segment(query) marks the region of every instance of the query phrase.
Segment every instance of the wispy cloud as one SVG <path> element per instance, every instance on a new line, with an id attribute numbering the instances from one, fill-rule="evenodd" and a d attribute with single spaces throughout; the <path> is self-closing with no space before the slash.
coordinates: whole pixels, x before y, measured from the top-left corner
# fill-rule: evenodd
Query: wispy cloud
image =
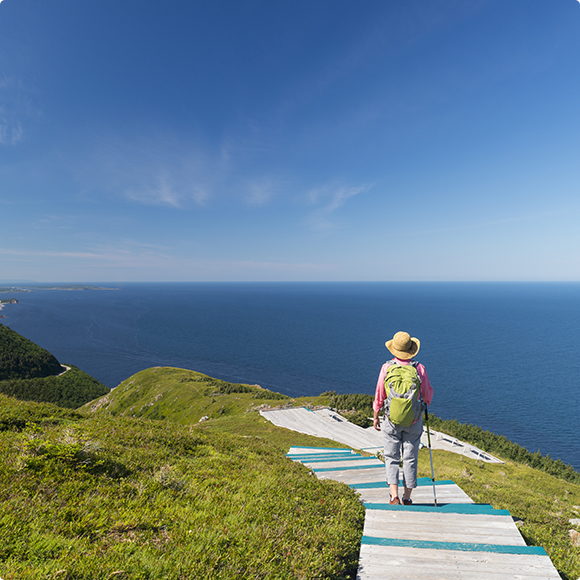
<path id="1" fill-rule="evenodd" d="M 28 268 L 34 267 L 36 279 L 42 270 L 50 271 L 49 277 L 59 276 L 63 279 L 118 280 L 217 280 L 278 280 L 317 278 L 335 270 L 335 265 L 326 263 L 213 259 L 200 256 L 184 256 L 174 249 L 128 241 L 117 246 L 103 246 L 83 251 L 69 251 L 47 250 L 43 251 L 0 248 L 0 255 L 5 261 L 16 260 L 20 264 L 26 263 Z M 83 272 L 91 273 L 88 277 L 83 278 Z"/>
<path id="2" fill-rule="evenodd" d="M 251 206 L 263 206 L 275 199 L 289 194 L 287 179 L 262 168 L 255 169 L 255 158 L 261 154 L 252 149 L 252 145 L 226 137 L 216 146 L 200 143 L 192 135 L 185 138 L 174 135 L 156 133 L 152 131 L 149 136 L 137 135 L 130 139 L 111 135 L 95 139 L 94 145 L 80 155 L 73 151 L 69 156 L 68 169 L 74 173 L 88 195 L 105 193 L 114 198 L 127 200 L 138 204 L 183 209 L 193 206 L 205 206 L 213 202 L 235 202 Z"/>
<path id="3" fill-rule="evenodd" d="M 59 251 L 19 250 L 0 248 L 0 254 L 9 256 L 32 257 L 42 258 L 51 257 L 98 258 L 100 257 L 99 254 L 88 252 L 79 252 Z"/>
<path id="4" fill-rule="evenodd" d="M 22 82 L 14 77 L 5 75 L 0 80 L 0 123 L 0 145 L 14 145 L 23 139 L 24 131 L 20 119 L 31 115 L 31 107 L 26 96 L 23 89 Z"/>
<path id="5" fill-rule="evenodd" d="M 115 244 L 88 244 L 84 250 L 80 251 L 54 250 L 47 249 L 43 250 L 36 249 L 34 250 L 0 247 L 0 254 L 27 257 L 34 257 L 43 258 L 47 257 L 60 258 L 77 258 L 101 260 L 133 259 L 146 256 L 150 257 L 154 255 L 162 259 L 170 257 L 169 247 L 156 244 L 152 244 L 131 239 L 124 239 Z"/>
<path id="6" fill-rule="evenodd" d="M 444 228 L 439 228 L 426 230 L 422 230 L 416 233 L 429 234 L 436 234 L 452 232 L 459 232 L 473 230 L 480 230 L 505 225 L 518 223 L 531 222 L 548 218 L 549 216 L 568 215 L 574 213 L 578 213 L 578 209 L 569 207 L 564 209 L 547 210 L 541 213 L 516 215 L 494 220 L 482 221 L 475 221 L 455 226 Z"/>
<path id="7" fill-rule="evenodd" d="M 107 191 L 111 196 L 124 198 L 140 204 L 182 208 L 193 204 L 202 206 L 211 198 L 227 172 L 228 158 L 220 152 L 214 156 L 193 143 L 183 143 L 178 138 L 162 137 L 136 138 L 127 141 L 117 137 L 101 138 L 90 152 L 86 152 L 84 162 L 79 163 L 76 171 L 77 177 L 89 191 Z"/>
<path id="8" fill-rule="evenodd" d="M 14 145 L 23 138 L 23 130 L 19 122 L 13 119 L 8 118 L 2 114 L 2 109 L 0 109 L 0 144 L 7 145 Z"/>
<path id="9" fill-rule="evenodd" d="M 245 199 L 246 203 L 252 206 L 262 206 L 269 202 L 276 193 L 278 189 L 273 180 L 265 178 L 263 179 L 258 179 L 250 182 L 246 187 L 246 195 Z"/>
<path id="10" fill-rule="evenodd" d="M 357 186 L 344 186 L 328 185 L 310 190 L 307 195 L 310 203 L 320 207 L 308 216 L 308 222 L 313 230 L 323 230 L 332 228 L 336 225 L 329 217 L 340 208 L 346 204 L 348 200 L 356 196 L 369 190 L 373 184 L 364 184 Z"/>

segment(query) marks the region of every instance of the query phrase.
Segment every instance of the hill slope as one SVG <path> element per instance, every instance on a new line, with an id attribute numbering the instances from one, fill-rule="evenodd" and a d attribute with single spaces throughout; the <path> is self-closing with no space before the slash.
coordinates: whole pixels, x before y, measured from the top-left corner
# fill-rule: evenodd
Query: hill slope
<path id="1" fill-rule="evenodd" d="M 283 395 L 252 385 L 230 383 L 190 370 L 168 367 L 156 367 L 141 371 L 130 377 L 103 397 L 84 405 L 83 410 L 91 413 L 159 419 L 165 419 L 183 424 L 191 424 L 199 422 L 202 417 L 213 419 L 220 417 L 240 415 L 264 405 L 274 406 L 282 404 L 304 404 L 309 403 L 328 404 L 328 397 L 306 397 L 295 400 Z"/>
<path id="2" fill-rule="evenodd" d="M 38 378 L 56 375 L 65 370 L 52 354 L 4 325 L 0 324 L 0 380 Z"/>
<path id="3" fill-rule="evenodd" d="M 266 431 L 270 437 L 208 431 L 205 423 L 192 427 L 166 422 L 101 415 L 87 417 L 51 405 L 22 402 L 0 395 L 0 553 L 1 578 L 25 580 L 62 577 L 78 580 L 139 579 L 321 578 L 354 579 L 364 513 L 354 491 L 341 483 L 318 481 L 307 469 L 284 458 L 291 441 L 304 445 L 327 445 L 337 447 L 335 443 L 281 430 Z M 258 429 L 266 421 L 254 413 L 253 426 Z"/>
<path id="4" fill-rule="evenodd" d="M 290 445 L 337 447 L 336 443 L 275 427 L 254 411 L 245 412 L 245 407 L 256 403 L 251 392 L 225 394 L 223 401 L 232 396 L 233 413 L 194 425 L 117 416 L 101 408 L 89 416 L 49 405 L 20 402 L 0 395 L 0 513 L 4 514 L 0 531 L 0 568 L 4 579 L 52 578 L 58 573 L 74 579 L 211 578 L 353 578 L 362 530 L 362 508 L 351 489 L 335 482 L 317 480 L 307 469 L 283 458 Z M 575 521 L 580 517 L 580 486 L 507 459 L 505 464 L 488 464 L 442 450 L 433 452 L 436 479 L 453 479 L 476 501 L 507 509 L 522 521 L 520 529 L 528 543 L 544 547 L 565 580 L 576 580 L 580 574 L 580 552 L 571 541 L 580 537 Z M 178 377 L 177 369 L 152 369 L 144 376 L 157 379 L 157 387 Z M 419 476 L 430 476 L 429 452 L 426 448 L 419 452 Z M 160 399 L 172 400 L 170 389 Z M 125 412 L 140 410 L 128 405 Z M 136 381 L 132 384 L 144 388 L 146 384 Z"/>
<path id="5" fill-rule="evenodd" d="M 86 373 L 73 366 L 65 367 L 49 352 L 0 323 L 0 392 L 22 400 L 53 403 L 63 407 L 75 408 L 110 391 L 107 387 Z"/>

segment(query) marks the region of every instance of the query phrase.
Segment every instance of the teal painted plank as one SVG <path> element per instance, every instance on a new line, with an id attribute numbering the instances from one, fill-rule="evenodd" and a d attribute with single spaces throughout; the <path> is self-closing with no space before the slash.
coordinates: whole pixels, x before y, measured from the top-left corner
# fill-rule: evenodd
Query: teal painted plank
<path id="1" fill-rule="evenodd" d="M 348 448 L 322 448 L 318 447 L 296 446 L 292 446 L 289 450 L 296 449 L 313 449 L 320 450 L 320 452 L 325 452 L 336 451 L 350 453 L 352 449 Z"/>
<path id="2" fill-rule="evenodd" d="M 384 464 L 380 463 L 373 465 L 365 465 L 347 466 L 339 467 L 323 468 L 313 469 L 313 472 L 317 473 L 335 471 L 354 470 L 359 469 L 363 469 L 384 468 Z"/>
<path id="3" fill-rule="evenodd" d="M 409 506 L 401 505 L 391 505 L 384 503 L 364 503 L 364 508 L 372 510 L 397 510 L 423 512 L 453 513 L 458 514 L 478 514 L 501 515 L 510 515 L 509 510 L 494 509 L 490 504 L 444 504 L 437 507 L 429 505 L 420 505 L 414 504 Z"/>
<path id="4" fill-rule="evenodd" d="M 336 456 L 332 458 L 310 459 L 303 458 L 299 461 L 306 463 L 314 463 L 325 462 L 340 461 L 344 462 L 349 461 L 379 461 L 374 457 L 353 456 L 342 457 Z"/>
<path id="5" fill-rule="evenodd" d="M 348 460 L 352 458 L 364 458 L 359 454 L 315 454 L 295 455 L 287 454 L 286 457 L 293 460 L 298 461 L 311 461 L 330 460 L 335 458 L 338 460 Z M 376 459 L 376 457 L 363 457 L 366 459 Z"/>
<path id="6" fill-rule="evenodd" d="M 379 537 L 363 536 L 361 542 L 363 544 L 372 545 L 429 549 L 480 552 L 489 552 L 507 554 L 532 555 L 538 555 L 547 556 L 545 550 L 539 546 L 515 546 L 495 544 L 480 544 L 474 543 L 409 540 L 394 538 L 383 538 Z"/>
<path id="7" fill-rule="evenodd" d="M 351 488 L 360 489 L 367 489 L 384 488 L 388 488 L 385 480 L 374 482 L 349 484 Z M 427 486 L 432 486 L 432 481 L 428 478 L 418 478 L 417 483 L 418 487 Z M 434 482 L 436 486 L 447 485 L 454 485 L 454 482 L 451 480 L 442 480 Z M 401 480 L 399 484 L 404 484 Z"/>

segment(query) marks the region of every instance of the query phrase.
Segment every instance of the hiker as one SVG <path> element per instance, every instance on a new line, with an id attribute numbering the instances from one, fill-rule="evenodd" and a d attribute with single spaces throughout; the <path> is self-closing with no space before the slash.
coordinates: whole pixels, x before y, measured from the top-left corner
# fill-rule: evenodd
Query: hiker
<path id="1" fill-rule="evenodd" d="M 373 425 L 376 430 L 381 431 L 379 412 L 384 408 L 384 420 L 382 425 L 386 474 L 386 482 L 390 489 L 390 505 L 401 505 L 398 492 L 400 455 L 402 451 L 404 486 L 403 505 L 412 505 L 411 495 L 413 490 L 417 485 L 417 466 L 418 454 L 423 427 L 421 412 L 423 408 L 422 400 L 426 405 L 431 403 L 433 392 L 427 373 L 423 365 L 411 359 L 419 352 L 420 342 L 417 338 L 413 338 L 406 332 L 397 332 L 392 339 L 385 343 L 386 347 L 395 357 L 383 365 L 379 374 L 373 406 L 374 413 Z M 406 393 L 407 397 L 401 397 L 400 393 Z"/>

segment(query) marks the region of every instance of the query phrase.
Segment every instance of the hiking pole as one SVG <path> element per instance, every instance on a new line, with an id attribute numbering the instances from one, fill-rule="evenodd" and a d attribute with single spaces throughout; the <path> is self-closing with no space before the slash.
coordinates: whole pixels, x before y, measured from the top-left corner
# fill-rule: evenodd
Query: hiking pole
<path id="1" fill-rule="evenodd" d="M 429 452 L 430 456 L 432 480 L 433 488 L 434 502 L 434 506 L 437 507 L 437 502 L 435 486 L 435 481 L 433 464 L 432 451 L 431 446 L 430 433 L 428 421 L 428 412 L 425 406 L 425 421 L 427 432 Z"/>

